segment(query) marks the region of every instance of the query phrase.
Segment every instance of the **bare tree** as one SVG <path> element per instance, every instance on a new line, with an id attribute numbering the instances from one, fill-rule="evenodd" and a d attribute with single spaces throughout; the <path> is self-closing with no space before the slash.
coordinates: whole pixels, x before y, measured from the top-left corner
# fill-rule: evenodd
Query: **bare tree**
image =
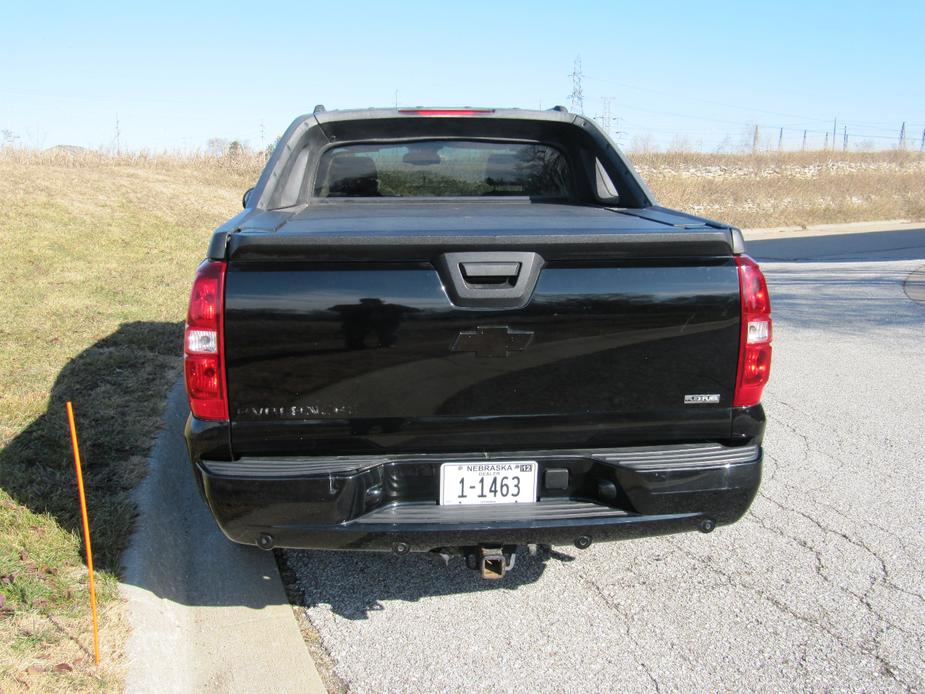
<path id="1" fill-rule="evenodd" d="M 693 148 L 688 137 L 682 134 L 675 134 L 668 147 L 668 151 L 677 152 L 688 152 L 693 151 Z"/>
<path id="2" fill-rule="evenodd" d="M 656 151 L 658 148 L 655 143 L 651 134 L 637 134 L 632 137 L 630 147 L 630 151 L 637 153 L 648 153 Z"/>
<path id="3" fill-rule="evenodd" d="M 210 155 L 217 156 L 224 156 L 229 150 L 230 144 L 229 140 L 223 138 L 219 138 L 211 138 L 207 141 L 206 146 L 207 151 Z"/>
<path id="4" fill-rule="evenodd" d="M 735 150 L 736 146 L 734 145 L 732 137 L 727 133 L 724 137 L 716 147 L 714 152 L 721 153 L 731 153 Z"/>

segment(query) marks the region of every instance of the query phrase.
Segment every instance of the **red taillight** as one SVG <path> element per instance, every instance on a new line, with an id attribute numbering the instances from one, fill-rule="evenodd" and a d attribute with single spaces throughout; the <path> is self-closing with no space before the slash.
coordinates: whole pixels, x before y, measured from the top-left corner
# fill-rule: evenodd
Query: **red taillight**
<path id="1" fill-rule="evenodd" d="M 400 113 L 408 115 L 431 116 L 468 116 L 488 114 L 493 113 L 495 109 L 451 109 L 429 108 L 421 108 L 419 109 L 399 109 Z"/>
<path id="2" fill-rule="evenodd" d="M 743 255 L 735 258 L 738 267 L 741 308 L 741 322 L 739 360 L 733 403 L 734 407 L 746 407 L 758 404 L 770 376 L 772 328 L 770 299 L 765 278 L 758 265 L 751 257 Z"/>
<path id="3" fill-rule="evenodd" d="M 186 387 L 191 411 L 195 417 L 208 420 L 229 420 L 224 373 L 225 369 L 223 343 L 223 300 L 226 263 L 218 261 L 204 261 L 197 270 L 190 298 L 184 338 L 184 368 Z"/>

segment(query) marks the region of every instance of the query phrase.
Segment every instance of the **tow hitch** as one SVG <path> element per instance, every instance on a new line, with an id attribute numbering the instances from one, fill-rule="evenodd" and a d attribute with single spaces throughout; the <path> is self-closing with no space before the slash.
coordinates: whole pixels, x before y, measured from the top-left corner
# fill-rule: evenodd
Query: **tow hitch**
<path id="1" fill-rule="evenodd" d="M 514 567 L 516 556 L 516 546 L 506 545 L 499 547 L 492 547 L 480 546 L 466 552 L 466 558 L 467 564 L 470 568 L 478 570 L 483 578 L 493 580 L 501 579 L 510 570 Z"/>

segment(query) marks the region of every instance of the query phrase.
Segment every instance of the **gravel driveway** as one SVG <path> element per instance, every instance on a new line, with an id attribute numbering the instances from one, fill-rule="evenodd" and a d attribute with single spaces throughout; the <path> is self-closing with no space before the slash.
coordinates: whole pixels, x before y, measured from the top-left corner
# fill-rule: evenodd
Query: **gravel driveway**
<path id="1" fill-rule="evenodd" d="M 907 274 L 924 263 L 906 250 L 900 259 L 765 263 L 774 300 L 775 350 L 772 380 L 764 398 L 768 416 L 765 477 L 759 496 L 743 521 L 709 535 L 694 534 L 592 546 L 584 551 L 562 546 L 547 562 L 520 555 L 516 569 L 501 582 L 485 582 L 456 560 L 447 571 L 426 557 L 298 552 L 287 554 L 305 594 L 305 609 L 343 681 L 355 692 L 467 691 L 555 691 L 912 690 L 925 690 L 925 520 L 925 307 L 908 299 L 901 285 Z"/>

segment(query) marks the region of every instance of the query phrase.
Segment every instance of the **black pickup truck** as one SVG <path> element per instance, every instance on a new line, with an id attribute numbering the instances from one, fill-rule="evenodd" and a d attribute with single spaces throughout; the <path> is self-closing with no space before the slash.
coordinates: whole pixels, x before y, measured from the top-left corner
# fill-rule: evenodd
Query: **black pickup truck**
<path id="1" fill-rule="evenodd" d="M 766 283 L 736 228 L 658 206 L 625 157 L 592 121 L 564 110 L 430 109 L 327 111 L 320 107 L 293 122 L 276 147 L 255 187 L 245 195 L 244 211 L 216 230 L 193 284 L 185 336 L 185 374 L 191 412 L 186 431 L 191 462 L 202 493 L 223 532 L 235 542 L 274 547 L 461 553 L 487 577 L 500 577 L 512 564 L 516 547 L 604 541 L 699 529 L 706 532 L 743 516 L 760 484 L 765 417 L 759 401 L 771 367 L 771 317 Z"/>

